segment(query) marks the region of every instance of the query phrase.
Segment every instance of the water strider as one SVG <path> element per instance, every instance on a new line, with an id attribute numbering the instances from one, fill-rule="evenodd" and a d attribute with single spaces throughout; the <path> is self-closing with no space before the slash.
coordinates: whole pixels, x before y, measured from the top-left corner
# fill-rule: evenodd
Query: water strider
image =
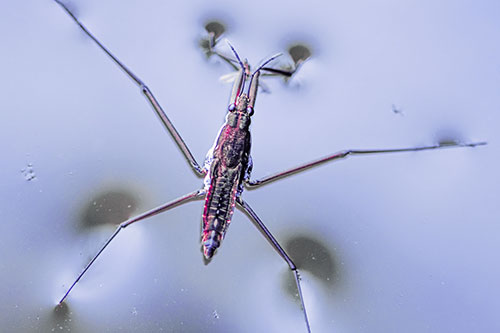
<path id="1" fill-rule="evenodd" d="M 229 44 L 236 60 L 214 53 L 237 69 L 238 73 L 233 86 L 225 122 L 219 132 L 214 144 L 207 154 L 204 164 L 200 166 L 148 87 L 129 69 L 122 63 L 103 45 L 87 29 L 61 1 L 55 0 L 80 27 L 139 87 L 187 160 L 196 174 L 204 179 L 202 188 L 189 193 L 158 207 L 122 222 L 68 289 L 58 304 L 63 303 L 75 286 L 99 256 L 122 229 L 134 223 L 168 210 L 192 200 L 204 200 L 203 220 L 201 242 L 204 259 L 208 263 L 220 246 L 232 218 L 235 206 L 237 206 L 248 214 L 252 221 L 287 264 L 294 275 L 307 330 L 311 331 L 301 286 L 299 271 L 294 263 L 251 207 L 242 197 L 243 189 L 258 187 L 276 180 L 334 160 L 345 158 L 351 155 L 367 155 L 385 153 L 405 152 L 457 147 L 472 147 L 485 144 L 484 142 L 472 143 L 459 143 L 455 142 L 424 146 L 394 149 L 360 150 L 344 150 L 292 168 L 255 180 L 251 180 L 252 161 L 250 155 L 251 142 L 250 131 L 251 118 L 253 114 L 261 72 L 277 75 L 289 76 L 293 75 L 298 65 L 291 72 L 266 66 L 279 55 L 270 58 L 252 72 L 247 61 L 242 61 L 233 47 Z M 211 39 L 209 47 L 215 46 L 215 39 Z"/>

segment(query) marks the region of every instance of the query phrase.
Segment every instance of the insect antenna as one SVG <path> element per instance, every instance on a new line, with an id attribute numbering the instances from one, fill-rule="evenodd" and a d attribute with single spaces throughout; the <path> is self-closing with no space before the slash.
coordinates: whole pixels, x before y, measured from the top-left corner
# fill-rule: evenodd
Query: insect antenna
<path id="1" fill-rule="evenodd" d="M 245 70 L 245 66 L 241 60 L 236 50 L 235 49 L 227 39 L 226 42 L 228 44 L 231 49 L 233 53 L 237 59 L 240 66 L 243 70 L 244 72 Z"/>
<path id="2" fill-rule="evenodd" d="M 282 55 L 282 53 L 279 53 L 274 55 L 265 61 L 252 73 L 248 87 L 248 95 L 250 95 L 250 91 L 252 86 L 252 82 L 254 78 L 255 75 L 261 70 L 269 63 Z"/>
<path id="3" fill-rule="evenodd" d="M 253 77 L 258 71 L 259 71 L 264 68 L 267 64 L 279 57 L 283 55 L 283 53 L 277 53 L 268 59 L 257 68 L 252 74 Z"/>

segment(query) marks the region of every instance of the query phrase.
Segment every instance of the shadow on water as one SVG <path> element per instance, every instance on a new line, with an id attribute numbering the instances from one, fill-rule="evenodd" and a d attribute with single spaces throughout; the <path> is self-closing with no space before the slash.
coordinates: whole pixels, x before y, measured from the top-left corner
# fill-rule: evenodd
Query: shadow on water
<path id="1" fill-rule="evenodd" d="M 66 303 L 64 303 L 55 306 L 52 310 L 51 313 L 47 315 L 47 319 L 44 324 L 40 328 L 40 332 L 76 332 L 74 323 L 72 320 L 72 313 Z"/>
<path id="2" fill-rule="evenodd" d="M 288 49 L 288 53 L 291 57 L 295 64 L 297 65 L 303 62 L 312 56 L 312 52 L 309 46 L 299 43 L 291 45 Z"/>
<path id="3" fill-rule="evenodd" d="M 204 27 L 206 33 L 199 41 L 199 45 L 205 54 L 207 58 L 210 58 L 213 53 L 212 49 L 216 44 L 219 39 L 224 33 L 226 30 L 226 25 L 222 21 L 216 20 L 209 20 L 205 22 Z"/>
<path id="4" fill-rule="evenodd" d="M 443 128 L 439 130 L 434 135 L 435 141 L 439 144 L 444 146 L 448 145 L 452 146 L 467 141 L 463 139 L 464 136 L 457 130 L 450 128 Z"/>
<path id="5" fill-rule="evenodd" d="M 220 51 L 216 49 L 217 44 L 219 44 L 227 30 L 229 25 L 224 20 L 216 19 L 206 19 L 202 25 L 204 32 L 198 42 L 199 46 L 205 55 L 207 59 L 212 57 L 214 55 L 218 56 L 223 60 L 228 63 L 236 69 L 235 64 L 235 58 L 231 55 L 225 55 L 224 52 L 220 53 Z M 264 67 L 264 71 L 269 75 L 277 75 L 282 77 L 285 83 L 287 83 L 303 63 L 309 59 L 313 54 L 312 49 L 308 44 L 294 39 L 294 42 L 288 42 L 286 48 L 286 52 L 292 61 L 292 63 L 283 64 L 277 68 L 273 66 L 268 66 Z M 263 91 L 269 91 L 262 82 L 261 87 Z"/>
<path id="6" fill-rule="evenodd" d="M 80 222 L 79 224 L 82 229 L 91 229 L 106 224 L 116 225 L 128 219 L 132 214 L 139 204 L 139 199 L 130 190 L 117 188 L 110 188 L 96 195 L 87 202 L 82 209 L 80 216 Z"/>
<path id="7" fill-rule="evenodd" d="M 329 247 L 324 244 L 319 238 L 312 235 L 295 234 L 289 237 L 283 244 L 285 250 L 289 255 L 297 266 L 299 270 L 302 274 L 306 273 L 315 277 L 317 281 L 321 283 L 326 288 L 331 289 L 338 285 L 341 281 L 341 275 L 339 261 L 335 252 Z M 286 291 L 288 295 L 298 299 L 296 286 L 294 278 L 292 274 L 287 274 L 283 276 L 283 287 Z"/>

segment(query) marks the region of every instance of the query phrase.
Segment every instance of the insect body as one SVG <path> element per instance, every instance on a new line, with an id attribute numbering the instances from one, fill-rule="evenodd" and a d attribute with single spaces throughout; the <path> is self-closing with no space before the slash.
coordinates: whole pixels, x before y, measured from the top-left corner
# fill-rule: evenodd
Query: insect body
<path id="1" fill-rule="evenodd" d="M 237 77 L 234 83 L 225 123 L 221 129 L 213 147 L 208 151 L 204 169 L 206 173 L 205 182 L 206 197 L 203 218 L 202 246 L 205 259 L 209 260 L 213 255 L 220 244 L 230 223 L 236 202 L 240 197 L 244 189 L 244 184 L 249 181 L 252 167 L 250 154 L 251 142 L 250 126 L 259 84 L 260 71 L 270 62 L 281 55 L 275 55 L 267 60 L 250 75 L 248 63 L 243 63 L 232 46 L 228 43 L 237 59 L 240 66 Z M 245 84 L 249 76 L 248 92 L 244 92 Z"/>
<path id="2" fill-rule="evenodd" d="M 250 87 L 252 91 L 247 94 L 242 93 L 246 77 L 246 71 L 248 67 L 243 65 L 235 82 L 226 120 L 213 147 L 209 152 L 207 157 L 205 183 L 206 196 L 203 217 L 203 227 L 202 240 L 203 252 L 206 259 L 210 259 L 220 244 L 230 223 L 236 202 L 236 198 L 240 196 L 243 190 L 244 181 L 249 179 L 251 168 L 251 160 L 250 155 L 251 139 L 249 127 L 251 122 L 250 118 L 253 113 L 253 106 L 255 101 L 258 84 L 258 70 L 252 76 L 254 84 Z"/>
<path id="3" fill-rule="evenodd" d="M 292 168 L 255 180 L 250 179 L 252 164 L 250 153 L 250 126 L 255 104 L 261 71 L 265 71 L 277 75 L 291 76 L 296 69 L 291 72 L 264 67 L 279 55 L 274 56 L 267 60 L 252 73 L 247 62 L 242 62 L 235 50 L 231 47 L 237 61 L 215 53 L 233 66 L 233 61 L 239 65 L 238 75 L 233 86 L 226 120 L 219 133 L 213 147 L 209 150 L 203 168 L 199 165 L 186 144 L 171 122 L 150 90 L 141 80 L 93 36 L 65 5 L 58 0 L 55 0 L 81 28 L 138 86 L 194 171 L 200 177 L 204 177 L 203 187 L 146 212 L 122 222 L 67 290 L 59 303 L 63 303 L 71 291 L 99 256 L 122 229 L 130 225 L 193 200 L 205 199 L 202 230 L 202 246 L 204 258 L 209 261 L 220 246 L 231 220 L 235 207 L 239 207 L 242 211 L 246 212 L 255 225 L 286 263 L 294 275 L 298 295 L 301 302 L 306 329 L 310 332 L 310 326 L 301 287 L 299 272 L 296 266 L 248 203 L 241 197 L 245 187 L 255 188 L 282 178 L 328 162 L 354 155 L 367 155 L 427 150 L 455 147 L 472 147 L 485 144 L 484 142 L 474 143 L 451 143 L 394 149 L 360 150 L 352 149 L 344 150 Z"/>

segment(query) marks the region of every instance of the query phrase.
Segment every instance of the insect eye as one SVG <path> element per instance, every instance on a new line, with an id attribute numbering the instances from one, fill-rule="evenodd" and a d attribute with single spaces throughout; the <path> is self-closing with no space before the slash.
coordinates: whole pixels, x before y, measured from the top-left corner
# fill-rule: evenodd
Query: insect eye
<path id="1" fill-rule="evenodd" d="M 252 108 L 254 107 L 248 106 L 246 110 L 249 115 L 252 116 L 254 113 L 254 109 Z"/>
<path id="2" fill-rule="evenodd" d="M 229 111 L 232 112 L 236 109 L 236 105 L 233 103 L 229 105 L 228 108 Z"/>

